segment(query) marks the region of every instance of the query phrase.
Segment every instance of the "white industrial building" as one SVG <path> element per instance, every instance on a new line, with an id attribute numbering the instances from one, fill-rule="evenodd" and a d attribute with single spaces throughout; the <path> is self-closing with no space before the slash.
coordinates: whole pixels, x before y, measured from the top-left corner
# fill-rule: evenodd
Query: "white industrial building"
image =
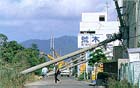
<path id="1" fill-rule="evenodd" d="M 107 21 L 107 14 L 104 12 L 99 12 L 97 13 L 82 13 L 82 21 L 80 23 L 80 33 L 78 35 L 78 48 L 82 48 L 87 47 L 93 44 L 95 44 L 104 40 L 112 36 L 111 35 L 111 34 L 116 33 L 120 32 L 119 31 L 119 22 L 117 21 Z M 115 43 L 116 41 L 111 44 L 116 45 L 119 43 Z"/>
<path id="2" fill-rule="evenodd" d="M 82 19 L 80 23 L 80 33 L 78 35 L 78 48 L 82 48 L 92 46 L 90 45 L 96 44 L 108 38 L 112 37 L 112 34 L 120 32 L 119 31 L 119 22 L 117 21 L 108 21 L 107 18 L 107 12 L 96 12 L 94 13 L 82 13 Z M 117 46 L 119 43 L 119 41 L 116 41 L 112 42 L 108 44 L 107 43 L 106 49 L 107 47 L 106 51 L 113 51 L 113 46 Z M 85 58 L 88 59 L 88 55 L 87 54 L 89 53 L 86 53 Z M 110 59 L 113 55 L 111 54 L 113 53 L 109 54 Z M 86 72 L 88 68 L 88 67 L 87 65 L 86 68 Z M 79 74 L 80 74 L 79 70 L 78 73 Z M 80 68 L 80 66 L 77 67 Z"/>
<path id="3" fill-rule="evenodd" d="M 119 22 L 117 21 L 108 21 L 107 18 L 107 13 L 105 12 L 100 12 L 96 13 L 82 13 L 82 21 L 80 23 L 80 33 L 78 35 L 78 48 L 82 48 L 92 46 L 90 45 L 96 44 L 108 38 L 112 37 L 112 34 L 120 32 L 119 31 Z M 117 41 L 115 41 L 113 42 L 109 44 L 108 44 L 107 48 L 109 49 L 110 48 L 112 49 L 113 46 L 117 46 L 119 42 Z"/>

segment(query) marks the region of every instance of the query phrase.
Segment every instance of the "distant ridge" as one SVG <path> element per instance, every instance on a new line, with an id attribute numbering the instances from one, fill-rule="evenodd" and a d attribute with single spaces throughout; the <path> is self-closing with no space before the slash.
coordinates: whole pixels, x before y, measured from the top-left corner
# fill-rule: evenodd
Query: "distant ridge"
<path id="1" fill-rule="evenodd" d="M 55 49 L 59 54 L 61 51 L 61 55 L 64 55 L 74 51 L 78 50 L 77 43 L 77 37 L 73 36 L 61 36 L 63 37 L 55 38 L 54 39 L 55 45 Z M 32 40 L 28 40 L 21 43 L 24 47 L 28 48 L 32 46 L 31 45 L 34 43 L 37 44 L 38 47 L 40 51 L 42 51 L 48 54 L 49 52 L 50 54 L 50 39 L 48 40 L 44 40 L 34 39 L 30 39 Z"/>

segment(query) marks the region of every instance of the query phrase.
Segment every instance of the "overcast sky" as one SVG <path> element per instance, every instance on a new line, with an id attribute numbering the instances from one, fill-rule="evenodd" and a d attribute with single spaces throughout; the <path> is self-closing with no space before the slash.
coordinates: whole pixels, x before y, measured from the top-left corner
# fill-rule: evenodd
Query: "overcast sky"
<path id="1" fill-rule="evenodd" d="M 79 24 L 81 20 L 81 13 L 84 12 L 88 12 L 105 11 L 106 9 L 106 1 L 108 1 L 109 10 L 108 8 L 109 14 L 109 19 L 112 20 L 116 19 L 116 12 L 113 0 L 0 0 L 0 33 L 2 33 L 8 36 L 9 40 L 15 40 L 19 42 L 21 42 L 30 39 L 49 39 L 52 33 L 55 37 L 58 37 L 66 35 L 77 36 L 77 35 L 79 32 Z"/>

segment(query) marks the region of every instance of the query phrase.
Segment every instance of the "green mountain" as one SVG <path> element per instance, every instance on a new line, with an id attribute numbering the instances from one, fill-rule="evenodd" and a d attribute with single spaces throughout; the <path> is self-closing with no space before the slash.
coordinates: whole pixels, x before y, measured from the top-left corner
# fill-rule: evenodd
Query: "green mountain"
<path id="1" fill-rule="evenodd" d="M 70 36 L 61 36 L 63 37 L 55 38 L 54 39 L 54 43 L 55 41 L 54 47 L 55 45 L 55 49 L 60 55 L 64 55 L 74 51 L 78 50 L 77 44 L 78 46 L 77 41 L 78 43 L 77 38 L 78 37 Z M 37 44 L 38 47 L 40 51 L 42 51 L 48 54 L 49 52 L 50 54 L 50 39 L 48 40 L 44 40 L 34 39 L 30 39 L 32 40 L 28 40 L 21 43 L 24 47 L 28 48 L 32 46 L 30 45 L 34 44 L 32 43 Z"/>

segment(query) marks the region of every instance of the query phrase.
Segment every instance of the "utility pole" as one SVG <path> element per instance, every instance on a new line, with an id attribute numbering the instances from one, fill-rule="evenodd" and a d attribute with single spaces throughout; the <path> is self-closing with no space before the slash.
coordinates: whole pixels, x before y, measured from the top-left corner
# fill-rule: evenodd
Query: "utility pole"
<path id="1" fill-rule="evenodd" d="M 108 1 L 106 0 L 106 6 L 107 18 L 107 22 L 108 20 L 108 12 L 109 6 L 108 5 Z"/>
<path id="2" fill-rule="evenodd" d="M 118 0 L 114 0 L 117 12 L 120 23 L 120 29 L 119 27 L 120 36 L 120 40 L 124 40 L 122 41 L 123 47 L 123 58 L 128 58 L 128 54 L 127 49 L 129 46 L 129 27 L 125 25 L 127 24 L 124 23 L 124 21 L 122 17 L 124 14 L 121 13 L 121 9 L 125 7 L 119 7 Z"/>
<path id="3" fill-rule="evenodd" d="M 75 64 L 71 65 L 67 66 L 69 65 L 64 65 L 61 69 L 60 67 L 60 71 L 62 71 L 68 68 L 72 68 L 76 66 L 87 62 L 89 60 L 85 60 L 81 61 Z M 74 62 L 80 59 L 82 59 L 82 57 L 79 57 L 74 60 L 68 63 L 69 64 Z M 48 73 L 48 75 L 52 75 L 56 72 L 52 71 Z M 112 52 L 110 52 L 105 52 L 105 54 L 108 54 Z"/>
<path id="4" fill-rule="evenodd" d="M 119 7 L 118 0 L 114 0 L 117 12 L 120 23 L 120 29 L 119 27 L 120 37 L 122 39 L 127 41 L 122 43 L 127 46 L 128 48 L 129 46 L 129 29 L 127 25 L 126 27 L 126 23 L 125 25 L 124 21 L 122 17 L 124 14 L 121 13 L 121 9 L 124 7 Z"/>
<path id="5" fill-rule="evenodd" d="M 56 58 L 53 56 L 55 56 L 54 53 L 54 37 L 52 33 L 50 41 L 50 54 L 54 57 L 52 58 Z"/>

